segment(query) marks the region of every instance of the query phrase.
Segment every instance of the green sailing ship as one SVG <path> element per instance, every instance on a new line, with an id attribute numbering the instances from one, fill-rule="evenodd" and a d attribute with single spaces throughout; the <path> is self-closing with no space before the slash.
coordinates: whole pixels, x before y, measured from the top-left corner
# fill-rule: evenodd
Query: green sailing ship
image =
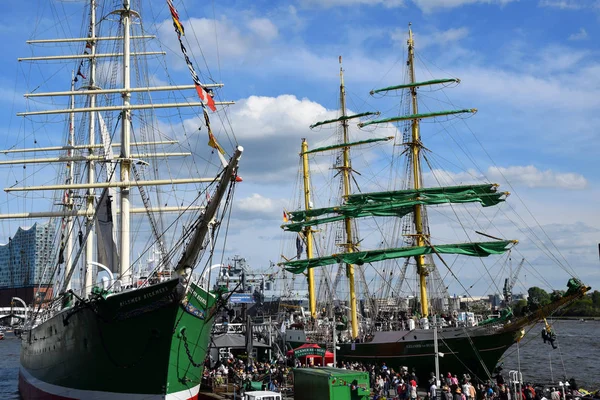
<path id="1" fill-rule="evenodd" d="M 590 289 L 574 278 L 569 280 L 568 290 L 550 304 L 516 317 L 510 307 L 510 294 L 516 274 L 510 277 L 503 308 L 495 315 L 477 319 L 473 312 L 458 309 L 458 299 L 450 297 L 437 264 L 451 277 L 458 280 L 454 272 L 464 257 L 493 258 L 514 251 L 517 240 L 505 240 L 478 230 L 474 232 L 486 236 L 486 241 L 453 242 L 442 236 L 442 242 L 430 229 L 429 221 L 432 213 L 439 215 L 445 210 L 455 217 L 466 215 L 457 208 L 471 207 L 477 213 L 476 205 L 493 208 L 504 202 L 508 193 L 499 191 L 497 184 L 482 182 L 449 186 L 426 186 L 424 166 L 429 167 L 434 178 L 428 181 L 438 181 L 432 166 L 433 150 L 426 146 L 426 139 L 421 136 L 421 122 L 476 113 L 475 109 L 420 112 L 420 90 L 459 84 L 459 79 L 433 79 L 421 82 L 416 81 L 413 32 L 409 27 L 406 83 L 372 91 L 371 95 L 383 96 L 391 94 L 402 100 L 399 116 L 380 118 L 378 112 L 347 113 L 343 69 L 340 68 L 340 110 L 337 118 L 315 123 L 311 128 L 319 128 L 325 137 L 327 127 L 335 127 L 328 145 L 311 149 L 303 138 L 301 151 L 304 200 L 298 210 L 284 213 L 284 230 L 296 234 L 297 253 L 280 264 L 289 272 L 307 276 L 310 317 L 300 329 L 297 322 L 285 331 L 285 341 L 293 347 L 311 341 L 335 347 L 338 361 L 384 364 L 397 370 L 406 367 L 416 370 L 417 376 L 426 382 L 438 361 L 438 372 L 469 373 L 473 378 L 485 381 L 493 376 L 494 369 L 505 351 L 522 337 L 525 329 L 584 295 Z M 333 162 L 315 162 L 316 166 L 333 165 L 331 178 L 342 181 L 338 184 L 329 183 L 329 188 L 338 188 L 337 202 L 328 207 L 313 207 L 313 193 L 321 189 L 312 180 L 310 158 L 315 156 L 331 154 Z M 352 161 L 357 149 L 383 146 L 394 143 L 393 148 L 378 152 L 361 166 L 377 170 L 375 178 L 365 177 Z M 373 241 L 379 248 L 365 251 L 367 234 L 379 238 Z M 375 126 L 383 126 L 386 137 L 372 137 L 380 131 L 371 129 Z M 409 269 L 413 270 L 413 286 L 403 291 L 407 286 Z M 391 189 L 380 191 L 359 191 L 386 185 Z M 374 183 L 381 176 L 389 177 L 387 184 Z M 348 289 L 343 295 L 338 294 L 345 279 Z M 363 118 L 356 128 L 350 126 L 350 121 Z M 350 137 L 358 134 L 370 135 L 355 141 Z M 376 277 L 382 283 L 378 289 L 372 287 Z M 383 171 L 387 169 L 403 169 L 403 173 Z M 452 255 L 458 256 L 452 263 L 445 260 Z M 378 157 L 390 157 L 389 162 L 382 162 Z M 322 248 L 337 249 L 327 254 Z M 370 229 L 359 231 L 367 223 Z M 301 256 L 306 247 L 306 257 Z"/>
<path id="2" fill-rule="evenodd" d="M 171 0 L 165 2 L 168 17 L 172 21 L 175 32 L 159 41 L 178 40 L 194 84 L 173 84 L 169 75 L 156 75 L 164 51 L 153 51 L 159 25 L 142 19 L 144 1 L 101 2 L 90 0 L 84 8 L 83 34 L 63 39 L 41 38 L 29 41 L 42 55 L 20 59 L 20 63 L 40 66 L 40 83 L 26 95 L 30 102 L 28 110 L 19 114 L 46 128 L 50 142 L 37 141 L 27 148 L 31 135 L 24 134 L 25 147 L 6 150 L 5 168 L 31 169 L 35 171 L 5 190 L 19 200 L 24 196 L 32 199 L 22 211 L 0 215 L 5 220 L 46 218 L 57 228 L 50 239 L 53 243 L 48 265 L 40 265 L 44 276 L 52 276 L 51 288 L 43 285 L 45 295 L 34 297 L 22 335 L 19 391 L 23 399 L 197 399 L 214 320 L 223 293 L 209 290 L 207 279 L 194 270 L 207 271 L 221 242 L 219 238 L 220 223 L 231 205 L 242 146 L 237 146 L 228 158 L 211 131 L 209 114 L 232 102 L 214 101 L 212 90 L 222 84 L 202 85 L 184 46 L 183 25 Z M 206 133 L 187 134 L 183 125 L 185 115 L 208 132 L 208 147 Z M 53 11 L 71 16 L 82 3 L 63 4 Z M 71 90 L 61 92 L 58 78 L 66 73 L 71 77 Z M 64 135 L 46 124 L 50 120 L 69 127 Z M 21 250 L 14 263 L 29 264 L 27 248 Z M 52 203 L 48 211 L 30 211 L 42 206 L 39 199 Z M 65 19 L 58 18 L 57 31 L 65 34 Z M 49 55 L 48 46 L 67 52 Z M 33 177 L 43 177 L 44 185 L 35 185 Z M 20 159 L 21 153 L 35 153 L 33 158 Z M 59 171 L 56 180 L 48 176 L 48 171 Z"/>

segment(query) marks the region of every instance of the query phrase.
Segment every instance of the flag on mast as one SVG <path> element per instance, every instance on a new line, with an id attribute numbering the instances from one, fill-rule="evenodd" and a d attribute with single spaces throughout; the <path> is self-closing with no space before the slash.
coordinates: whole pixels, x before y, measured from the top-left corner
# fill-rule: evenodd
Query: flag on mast
<path id="1" fill-rule="evenodd" d="M 179 16 L 177 11 L 171 0 L 167 0 L 167 2 L 172 18 L 175 31 L 177 34 L 181 50 L 195 85 L 197 93 L 201 101 L 209 107 L 214 113 L 216 110 L 215 103 L 211 92 L 205 89 L 202 85 L 190 59 L 187 54 L 187 51 L 183 43 L 182 36 L 185 34 L 184 29 L 179 19 Z"/>

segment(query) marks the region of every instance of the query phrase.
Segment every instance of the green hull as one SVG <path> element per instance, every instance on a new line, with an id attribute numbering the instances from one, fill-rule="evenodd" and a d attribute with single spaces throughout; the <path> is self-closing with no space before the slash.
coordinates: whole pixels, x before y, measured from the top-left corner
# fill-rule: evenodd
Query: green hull
<path id="1" fill-rule="evenodd" d="M 102 393 L 117 394 L 124 399 L 136 394 L 156 395 L 150 398 L 171 398 L 173 393 L 189 393 L 189 398 L 194 398 L 200 385 L 204 361 L 214 320 L 211 313 L 216 301 L 214 296 L 193 285 L 185 296 L 187 301 L 181 301 L 183 289 L 176 278 L 153 286 L 110 296 L 74 306 L 61 312 L 24 335 L 22 340 L 20 391 L 24 399 L 40 398 L 39 391 L 52 395 L 67 398 L 103 398 Z M 61 390 L 64 394 L 47 392 Z"/>

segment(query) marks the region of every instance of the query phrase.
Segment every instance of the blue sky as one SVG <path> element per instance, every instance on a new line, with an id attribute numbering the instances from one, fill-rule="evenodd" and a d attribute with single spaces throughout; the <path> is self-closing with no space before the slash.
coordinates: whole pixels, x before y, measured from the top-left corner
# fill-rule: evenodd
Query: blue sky
<path id="1" fill-rule="evenodd" d="M 255 267 L 265 267 L 285 250 L 280 229 L 282 209 L 292 207 L 300 138 L 306 137 L 312 145 L 331 140 L 331 131 L 311 132 L 307 126 L 324 117 L 335 117 L 338 104 L 338 55 L 343 56 L 349 108 L 356 113 L 374 109 L 391 110 L 393 99 L 375 99 L 367 95 L 371 89 L 402 82 L 408 22 L 412 21 L 418 58 L 417 73 L 422 80 L 450 76 L 462 79 L 460 86 L 446 92 L 453 106 L 480 110 L 466 121 L 470 131 L 460 138 L 472 149 L 477 165 L 491 181 L 507 179 L 511 183 L 509 199 L 528 222 L 548 234 L 580 277 L 595 288 L 600 282 L 598 251 L 600 224 L 598 177 L 600 146 L 599 122 L 600 58 L 598 45 L 600 8 L 599 1 L 537 0 L 386 0 L 334 0 L 185 2 L 175 1 L 188 36 L 188 48 L 204 81 L 222 81 L 227 86 L 219 92 L 219 98 L 237 101 L 228 111 L 236 139 L 218 129 L 218 138 L 229 152 L 235 139 L 246 148 L 241 171 L 245 182 L 238 189 L 232 234 L 227 244 L 227 255 L 241 254 Z M 16 58 L 32 53 L 23 42 L 34 36 L 54 37 L 62 30 L 77 36 L 81 30 L 79 1 L 56 2 L 54 8 L 46 1 L 34 1 L 39 11 L 32 12 L 32 4 L 4 3 L 0 4 L 0 33 L 3 38 L 3 61 L 0 67 L 0 130 L 2 147 L 11 147 L 14 130 L 25 128 L 21 120 L 13 115 L 26 105 L 19 93 L 36 87 L 36 71 L 17 64 Z M 169 77 L 177 83 L 189 83 L 189 76 L 181 57 L 163 1 L 143 2 L 146 29 L 156 33 L 171 71 Z M 539 260 L 536 265 L 525 267 L 524 286 L 539 284 L 533 277 L 543 275 L 549 285 L 562 289 L 568 275 L 550 262 Z M 40 17 L 42 11 L 61 16 L 63 22 L 58 28 Z M 464 182 L 460 171 L 449 164 L 442 173 L 452 176 L 453 182 Z M 520 236 L 529 260 L 538 260 L 538 256 L 526 243 Z M 477 271 L 464 271 L 464 283 L 476 281 Z M 432 108 L 448 107 L 445 97 L 437 97 Z M 475 147 L 480 140 L 493 161 Z M 465 129 L 461 121 L 449 121 L 453 128 Z M 197 120 L 191 118 L 186 123 L 191 131 Z M 457 283 L 450 283 L 453 293 L 461 290 Z M 431 139 L 434 146 L 441 133 Z M 165 78 L 157 75 L 153 78 L 158 82 Z"/>

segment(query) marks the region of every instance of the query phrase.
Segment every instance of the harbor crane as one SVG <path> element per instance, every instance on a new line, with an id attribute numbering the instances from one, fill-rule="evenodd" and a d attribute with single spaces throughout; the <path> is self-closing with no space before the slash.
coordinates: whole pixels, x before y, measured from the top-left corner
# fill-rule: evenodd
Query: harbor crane
<path id="1" fill-rule="evenodd" d="M 512 272 L 508 275 L 510 276 L 505 279 L 503 290 L 504 301 L 507 306 L 512 302 L 512 291 L 515 284 L 516 284 L 517 278 L 524 264 L 526 258 L 522 258 L 522 259 L 517 267 L 514 272 L 510 271 Z"/>

